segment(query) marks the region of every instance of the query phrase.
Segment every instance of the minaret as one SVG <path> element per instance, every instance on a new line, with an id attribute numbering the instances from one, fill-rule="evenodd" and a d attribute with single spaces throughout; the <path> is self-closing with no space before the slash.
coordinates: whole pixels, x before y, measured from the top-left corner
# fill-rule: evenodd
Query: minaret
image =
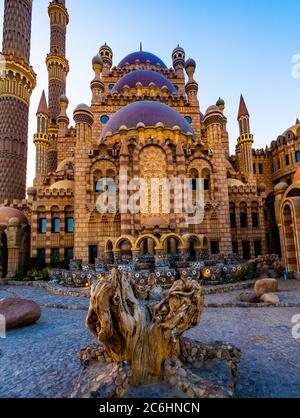
<path id="1" fill-rule="evenodd" d="M 58 134 L 57 119 L 60 112 L 60 97 L 66 95 L 66 81 L 69 70 L 69 64 L 66 58 L 66 36 L 67 26 L 69 22 L 69 17 L 68 12 L 65 6 L 65 0 L 52 0 L 48 7 L 48 11 L 50 19 L 51 36 L 50 37 L 50 52 L 47 56 L 46 63 L 48 69 L 49 85 L 48 105 L 50 120 L 49 130 L 50 146 L 48 153 L 48 171 L 51 172 L 55 171 L 57 166 L 57 136 Z"/>
<path id="2" fill-rule="evenodd" d="M 102 60 L 103 64 L 102 74 L 104 77 L 108 77 L 112 66 L 113 60 L 113 52 L 111 48 L 105 43 L 104 45 L 100 47 L 99 52 L 99 54 Z"/>
<path id="3" fill-rule="evenodd" d="M 177 78 L 183 81 L 184 82 L 185 77 L 184 73 L 185 61 L 185 52 L 183 48 L 179 46 L 179 43 L 178 46 L 173 50 L 172 55 L 173 68 L 174 68 Z M 185 94 L 184 87 L 185 86 L 180 86 L 179 94 Z"/>
<path id="4" fill-rule="evenodd" d="M 192 105 L 197 105 L 199 104 L 197 96 L 198 92 L 198 83 L 194 80 L 194 76 L 196 68 L 196 63 L 193 59 L 189 59 L 186 61 L 185 68 L 186 72 L 188 76 L 188 81 L 185 88 L 189 103 Z"/>
<path id="5" fill-rule="evenodd" d="M 50 144 L 48 134 L 49 116 L 47 103 L 45 93 L 43 90 L 41 97 L 39 105 L 37 112 L 37 132 L 34 136 L 34 142 L 36 149 L 36 172 L 35 183 L 42 182 L 43 178 L 47 173 L 47 154 Z"/>
<path id="6" fill-rule="evenodd" d="M 31 94 L 36 84 L 36 76 L 30 64 L 31 25 L 32 15 L 32 0 L 5 0 L 4 7 L 3 40 L 2 53 L 0 60 L 1 77 L 0 82 L 0 201 L 25 198 L 27 162 L 28 134 L 28 117 Z"/>
<path id="7" fill-rule="evenodd" d="M 250 132 L 250 116 L 246 105 L 243 97 L 241 94 L 238 116 L 239 127 L 240 133 L 237 144 L 236 151 L 238 157 L 239 165 L 239 169 L 242 174 L 248 177 L 249 181 L 254 176 L 253 169 L 253 162 L 252 149 L 254 141 L 253 136 Z"/>

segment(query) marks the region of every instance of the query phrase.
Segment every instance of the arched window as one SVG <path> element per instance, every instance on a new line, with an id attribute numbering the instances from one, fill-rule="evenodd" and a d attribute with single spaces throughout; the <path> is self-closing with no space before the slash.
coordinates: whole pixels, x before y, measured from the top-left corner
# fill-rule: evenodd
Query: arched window
<path id="1" fill-rule="evenodd" d="M 241 203 L 240 208 L 240 224 L 241 228 L 247 228 L 248 224 L 247 217 L 247 208 L 246 203 Z"/>
<path id="2" fill-rule="evenodd" d="M 109 169 L 106 174 L 107 178 L 113 181 L 109 181 L 107 187 L 108 185 L 108 190 L 106 190 L 110 193 L 116 193 L 117 188 L 116 187 L 116 176 L 114 171 L 115 170 Z"/>
<path id="3" fill-rule="evenodd" d="M 254 228 L 258 228 L 259 226 L 259 215 L 258 204 L 253 202 L 251 210 L 252 224 L 253 229 Z"/>
<path id="4" fill-rule="evenodd" d="M 47 230 L 47 222 L 46 218 L 40 218 L 38 221 L 38 233 L 41 234 L 46 234 Z"/>
<path id="5" fill-rule="evenodd" d="M 69 233 L 73 233 L 74 231 L 74 218 L 72 217 L 67 217 L 66 220 L 66 232 Z"/>
<path id="6" fill-rule="evenodd" d="M 296 163 L 300 163 L 300 151 L 298 151 L 295 153 L 295 157 Z"/>
<path id="7" fill-rule="evenodd" d="M 52 233 L 60 233 L 61 226 L 61 222 L 59 217 L 56 217 L 52 219 Z"/>
<path id="8" fill-rule="evenodd" d="M 97 193 L 101 193 L 104 191 L 103 178 L 102 172 L 99 170 L 98 170 L 94 172 L 93 177 L 94 187 L 94 191 Z"/>
<path id="9" fill-rule="evenodd" d="M 236 215 L 235 204 L 231 202 L 230 205 L 230 220 L 231 228 L 236 228 Z"/>
<path id="10" fill-rule="evenodd" d="M 191 185 L 192 189 L 192 191 L 196 191 L 197 189 L 197 181 L 199 178 L 199 174 L 197 170 L 193 168 L 192 170 L 191 168 L 189 175 L 190 179 L 192 179 Z"/>
<path id="11" fill-rule="evenodd" d="M 210 173 L 209 169 L 206 168 L 202 170 L 202 177 L 204 181 L 204 190 L 206 191 L 210 191 Z"/>

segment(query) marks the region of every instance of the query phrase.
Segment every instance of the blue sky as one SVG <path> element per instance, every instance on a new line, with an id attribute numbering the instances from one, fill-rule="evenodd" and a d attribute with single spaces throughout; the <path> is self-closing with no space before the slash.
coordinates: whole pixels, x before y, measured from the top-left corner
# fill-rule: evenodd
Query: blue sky
<path id="1" fill-rule="evenodd" d="M 294 123 L 300 112 L 299 98 L 300 80 L 292 77 L 292 57 L 300 52 L 299 22 L 300 2 L 295 0 L 280 1 L 276 0 L 214 0 L 214 2 L 199 0 L 180 1 L 176 0 L 116 0 L 112 1 L 86 0 L 65 0 L 70 14 L 67 42 L 67 57 L 70 62 L 70 73 L 68 79 L 67 92 L 70 102 L 68 113 L 71 120 L 74 107 L 81 102 L 90 103 L 91 97 L 89 83 L 93 76 L 90 59 L 96 54 L 103 43 L 107 42 L 113 49 L 115 66 L 127 54 L 139 49 L 139 42 L 143 41 L 143 49 L 157 54 L 170 68 L 171 64 L 171 52 L 178 43 L 185 48 L 187 57 L 193 57 L 197 63 L 196 78 L 199 84 L 199 97 L 202 113 L 221 96 L 226 102 L 226 113 L 232 153 L 239 133 L 236 119 L 240 93 L 243 93 L 251 116 L 252 131 L 255 136 L 255 148 L 263 148 Z M 36 125 L 35 114 L 42 89 L 47 89 L 47 72 L 44 59 L 49 51 L 49 21 L 47 11 L 49 0 L 33 0 L 33 21 L 31 63 L 38 76 L 38 83 L 32 97 L 30 115 L 28 181 L 29 186 L 34 176 L 34 161 L 35 155 L 32 140 Z M 2 27 L 4 0 L 0 0 L 1 12 L 0 22 Z"/>

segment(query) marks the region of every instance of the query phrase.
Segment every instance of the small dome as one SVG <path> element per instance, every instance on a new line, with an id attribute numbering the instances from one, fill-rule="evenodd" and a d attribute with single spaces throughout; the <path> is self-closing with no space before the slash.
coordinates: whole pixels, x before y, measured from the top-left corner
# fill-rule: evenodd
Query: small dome
<path id="1" fill-rule="evenodd" d="M 62 180 L 57 182 L 55 182 L 51 187 L 50 185 L 50 190 L 55 190 L 53 189 L 62 190 L 60 189 L 69 190 L 74 190 L 74 181 L 68 180 Z"/>
<path id="2" fill-rule="evenodd" d="M 166 128 L 172 129 L 174 126 L 178 126 L 183 133 L 190 133 L 195 138 L 194 132 L 190 124 L 186 121 L 182 115 L 172 108 L 160 102 L 146 101 L 137 101 L 122 108 L 117 112 L 114 115 L 106 125 L 102 133 L 101 138 L 104 138 L 109 132 L 114 133 L 118 132 L 123 125 L 130 129 L 131 128 L 135 128 L 141 122 L 147 127 L 155 127 L 157 123 L 162 122 Z"/>
<path id="3" fill-rule="evenodd" d="M 206 111 L 205 116 L 209 114 L 210 113 L 215 113 L 213 112 L 221 113 L 221 112 L 218 106 L 214 105 L 211 106 L 210 105 Z"/>
<path id="4" fill-rule="evenodd" d="M 100 47 L 100 50 L 105 49 L 106 49 L 112 52 L 112 51 L 111 47 L 106 44 L 108 43 L 106 43 Z"/>
<path id="5" fill-rule="evenodd" d="M 100 55 L 97 54 L 97 55 L 93 57 L 92 62 L 93 65 L 96 64 L 102 65 L 103 64 L 102 57 L 101 59 Z"/>
<path id="6" fill-rule="evenodd" d="M 20 211 L 14 208 L 6 207 L 0 207 L 0 224 L 8 225 L 9 221 L 13 218 L 17 219 L 19 223 L 24 224 L 28 224 L 28 221 L 25 215 Z"/>
<path id="7" fill-rule="evenodd" d="M 287 183 L 285 182 L 281 182 L 277 184 L 274 188 L 274 190 L 275 192 L 284 191 L 289 187 Z"/>
<path id="8" fill-rule="evenodd" d="M 75 108 L 74 112 L 81 111 L 87 111 L 91 113 L 91 108 L 87 105 L 83 103 L 81 103 Z"/>
<path id="9" fill-rule="evenodd" d="M 219 106 L 217 107 L 221 106 L 225 106 L 225 101 L 221 98 L 220 97 L 216 103 L 216 106 Z"/>
<path id="10" fill-rule="evenodd" d="M 60 103 L 64 103 L 69 104 L 69 100 L 68 99 L 65 95 L 61 95 L 59 101 L 60 99 Z"/>
<path id="11" fill-rule="evenodd" d="M 185 50 L 178 44 L 178 46 L 173 50 L 172 55 L 173 55 L 177 52 L 183 52 L 181 53 L 185 54 Z"/>
<path id="12" fill-rule="evenodd" d="M 196 64 L 195 60 L 194 60 L 190 58 L 186 61 L 185 66 L 186 70 L 188 67 L 192 67 L 196 68 Z"/>
<path id="13" fill-rule="evenodd" d="M 300 182 L 300 167 L 299 167 L 296 172 L 293 179 L 293 183 Z"/>
<path id="14" fill-rule="evenodd" d="M 149 52 L 143 51 L 138 51 L 130 54 L 125 57 L 118 65 L 118 67 L 123 68 L 127 63 L 130 65 L 135 64 L 135 60 L 139 60 L 141 64 L 146 64 L 148 60 L 152 65 L 156 66 L 157 64 L 161 67 L 166 69 L 167 67 L 163 61 L 160 58 L 153 54 Z"/>
<path id="15" fill-rule="evenodd" d="M 121 92 L 122 88 L 127 85 L 131 88 L 135 88 L 137 82 L 141 83 L 143 87 L 148 87 L 150 83 L 154 83 L 160 90 L 163 86 L 167 87 L 170 93 L 176 93 L 177 91 L 173 84 L 165 77 L 157 72 L 148 70 L 136 70 L 138 71 L 133 71 L 127 74 L 120 79 L 114 87 L 112 91 Z"/>
<path id="16" fill-rule="evenodd" d="M 236 187 L 245 186 L 245 184 L 241 181 L 237 179 L 229 178 L 228 181 L 228 186 L 231 187 L 238 186 Z"/>
<path id="17" fill-rule="evenodd" d="M 296 124 L 291 127 L 284 132 L 282 136 L 286 136 L 289 132 L 291 132 L 296 136 L 298 136 L 300 127 L 300 122 L 297 118 Z"/>

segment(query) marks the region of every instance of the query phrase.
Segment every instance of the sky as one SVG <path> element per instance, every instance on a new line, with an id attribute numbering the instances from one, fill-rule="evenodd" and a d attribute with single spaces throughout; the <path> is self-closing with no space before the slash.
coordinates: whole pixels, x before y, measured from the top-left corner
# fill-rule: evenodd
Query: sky
<path id="1" fill-rule="evenodd" d="M 112 1 L 92 0 L 65 0 L 70 16 L 67 38 L 67 57 L 70 63 L 70 71 L 67 83 L 67 95 L 70 102 L 68 113 L 73 125 L 73 110 L 80 102 L 91 103 L 90 81 L 94 78 L 90 60 L 99 51 L 99 47 L 105 42 L 113 49 L 115 66 L 127 54 L 139 49 L 139 43 L 143 42 L 143 49 L 157 55 L 170 67 L 172 66 L 171 53 L 178 43 L 186 50 L 186 58 L 190 57 L 196 60 L 197 66 L 195 77 L 199 84 L 199 100 L 202 113 L 221 96 L 226 102 L 225 114 L 228 119 L 228 128 L 231 152 L 234 153 L 238 132 L 237 116 L 240 94 L 243 94 L 251 116 L 251 129 L 255 139 L 255 148 L 264 148 L 295 123 L 300 114 L 299 94 L 300 88 L 300 78 L 294 77 L 299 73 L 292 62 L 293 57 L 300 62 L 300 49 L 299 24 L 300 2 L 296 0 L 216 0 L 212 1 L 196 0 L 116 0 Z M 45 62 L 46 55 L 49 51 L 50 30 L 47 9 L 50 0 L 33 0 L 31 63 L 37 75 L 37 86 L 32 95 L 30 110 L 28 168 L 27 186 L 32 184 L 34 173 L 35 152 L 33 142 L 33 135 L 36 129 L 36 120 L 35 116 L 42 89 L 48 90 L 47 83 L 48 77 Z M 2 29 L 4 0 L 0 0 L 0 23 Z M 2 44 L 2 30 L 0 40 Z"/>

